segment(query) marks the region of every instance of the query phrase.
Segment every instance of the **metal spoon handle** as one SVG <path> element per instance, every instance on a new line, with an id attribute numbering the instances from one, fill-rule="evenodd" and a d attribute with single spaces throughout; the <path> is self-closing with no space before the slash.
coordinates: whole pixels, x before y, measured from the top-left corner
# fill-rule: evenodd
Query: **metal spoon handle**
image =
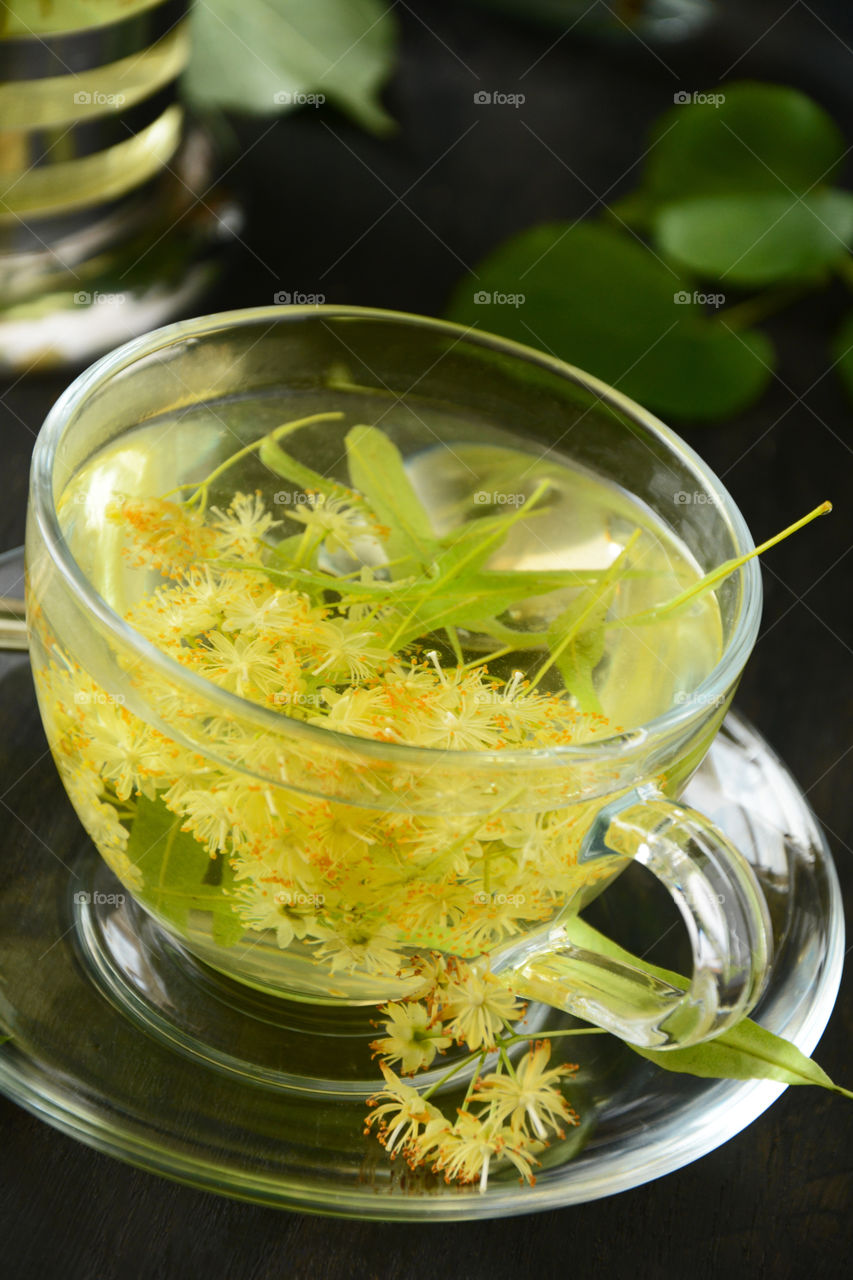
<path id="1" fill-rule="evenodd" d="M 26 622 L 25 617 L 25 600 L 11 597 L 0 597 L 0 650 L 7 650 L 26 651 L 28 647 Z"/>

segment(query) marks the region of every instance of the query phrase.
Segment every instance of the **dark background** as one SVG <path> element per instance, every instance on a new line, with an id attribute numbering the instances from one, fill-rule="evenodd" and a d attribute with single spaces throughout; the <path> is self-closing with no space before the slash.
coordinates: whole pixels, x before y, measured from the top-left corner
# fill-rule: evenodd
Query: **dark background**
<path id="1" fill-rule="evenodd" d="M 803 87 L 832 113 L 853 143 L 853 18 L 844 2 L 723 4 L 715 26 L 683 44 L 645 46 L 630 35 L 611 43 L 520 23 L 473 5 L 399 0 L 402 54 L 384 99 L 401 128 L 387 141 L 367 136 L 328 108 L 239 125 L 239 159 L 228 176 L 248 201 L 247 250 L 206 310 L 272 302 L 276 290 L 325 294 L 326 300 L 440 314 L 457 279 L 507 235 L 541 220 L 582 217 L 631 188 L 649 125 L 681 89 L 710 91 L 726 80 L 755 77 Z M 832 1277 L 848 1274 L 853 1203 L 853 1104 L 817 1090 L 792 1089 L 746 1132 L 692 1166 L 616 1198 L 527 1218 L 464 1225 L 402 1226 L 311 1218 L 239 1204 L 167 1183 L 86 1149 L 0 1099 L 0 1256 L 10 1277 L 108 1280 L 122 1276 L 255 1280 L 277 1277 L 589 1276 Z M 761 635 L 736 701 L 791 767 L 826 829 L 848 901 L 852 885 L 850 682 L 851 411 L 832 368 L 827 341 L 851 305 L 840 284 L 781 315 L 768 326 L 780 353 L 779 370 L 761 404 L 733 423 L 680 429 L 727 483 L 758 541 L 829 496 L 835 513 L 770 554 L 764 565 L 766 604 Z M 28 460 L 35 432 L 67 378 L 29 376 L 0 394 L 5 459 L 0 547 L 22 542 Z M 834 1079 L 853 1088 L 853 987 L 848 976 L 816 1057 Z M 472 94 L 479 88 L 527 94 L 523 110 L 475 108 Z"/>

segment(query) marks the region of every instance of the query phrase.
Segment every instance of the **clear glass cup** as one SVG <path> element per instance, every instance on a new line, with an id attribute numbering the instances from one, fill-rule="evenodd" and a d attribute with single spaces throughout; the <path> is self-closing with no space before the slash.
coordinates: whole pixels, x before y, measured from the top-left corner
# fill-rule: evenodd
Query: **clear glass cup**
<path id="1" fill-rule="evenodd" d="M 332 388 L 357 386 L 411 413 L 408 447 L 414 452 L 435 436 L 433 411 L 512 432 L 628 490 L 675 531 L 703 571 L 753 548 L 744 520 L 718 479 L 678 436 L 619 393 L 560 361 L 499 338 L 422 317 L 347 307 L 260 308 L 197 319 L 158 330 L 111 353 L 78 378 L 57 402 L 42 430 L 34 453 L 27 539 L 27 587 L 32 666 L 48 739 L 70 798 L 100 853 L 134 898 L 178 944 L 222 974 L 266 992 L 323 1006 L 375 1004 L 416 992 L 425 980 L 411 958 L 450 953 L 469 962 L 483 956 L 511 991 L 589 1019 L 635 1045 L 688 1045 L 716 1033 L 749 1012 L 769 971 L 770 932 L 765 902 L 746 861 L 710 821 L 677 799 L 715 737 L 757 633 L 761 603 L 760 572 L 751 560 L 718 587 L 723 651 L 700 685 L 652 720 L 592 742 L 537 750 L 440 750 L 353 736 L 289 717 L 214 686 L 151 644 L 105 601 L 117 599 L 115 546 L 100 512 L 81 514 L 74 479 L 96 452 L 168 414 L 156 466 L 176 484 L 201 480 L 222 459 L 293 414 L 294 395 L 321 403 Z M 564 926 L 633 859 L 648 867 L 669 890 L 685 921 L 695 966 L 686 991 L 652 979 L 643 971 L 572 945 Z M 336 851 L 320 894 L 298 877 L 270 898 L 271 917 L 251 928 L 235 918 L 226 864 L 231 842 L 257 822 L 260 804 L 268 838 L 302 858 L 306 849 Z M 190 759 L 217 796 L 228 790 L 232 826 L 186 844 L 180 797 L 166 816 L 162 798 Z M 406 910 L 388 870 L 388 850 L 399 852 L 402 830 L 435 848 L 406 879 Z M 305 461 L 330 475 L 340 463 L 341 437 L 329 426 L 307 439 Z M 506 865 L 496 888 L 527 900 L 510 929 L 495 921 L 496 883 L 485 869 L 496 852 Z M 465 897 L 459 920 L 426 908 L 430 894 L 449 887 Z M 452 854 L 472 831 L 488 856 L 459 871 Z M 528 827 L 542 837 L 541 858 L 527 864 L 511 835 Z M 122 480 L 151 497 L 145 456 Z M 199 411 L 230 424 L 220 439 L 198 432 Z"/>

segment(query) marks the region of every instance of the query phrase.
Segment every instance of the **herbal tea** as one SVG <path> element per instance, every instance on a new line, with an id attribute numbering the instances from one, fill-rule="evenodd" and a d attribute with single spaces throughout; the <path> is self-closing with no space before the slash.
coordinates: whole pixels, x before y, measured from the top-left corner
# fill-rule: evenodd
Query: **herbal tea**
<path id="1" fill-rule="evenodd" d="M 282 308 L 197 319 L 118 350 L 66 392 L 35 447 L 27 542 L 27 593 L 31 659 L 48 738 L 75 810 L 133 901 L 116 894 L 83 857 L 74 908 L 80 943 L 132 1021 L 161 1028 L 204 1066 L 229 1061 L 247 1082 L 276 1083 L 275 1098 L 367 1098 L 365 1130 L 414 1167 L 484 1188 L 496 1167 L 531 1182 L 544 1145 L 551 1165 L 579 1149 L 553 1146 L 579 1118 L 563 1094 L 574 1068 L 551 1060 L 553 1039 L 613 1033 L 644 1051 L 690 1046 L 744 1022 L 769 971 L 771 931 L 761 890 L 744 858 L 712 821 L 677 798 L 717 731 L 757 632 L 761 586 L 752 558 L 830 507 L 826 503 L 756 550 L 730 497 L 689 448 L 631 403 L 556 361 L 436 321 L 349 308 Z M 687 921 L 693 976 L 665 979 L 575 917 L 635 856 L 669 894 Z M 522 1022 L 525 1000 L 573 1015 L 587 1026 Z M 285 1001 L 260 1001 L 238 984 L 281 997 L 369 1010 L 294 1011 Z M 379 1056 L 384 1088 L 366 1060 Z M 427 1074 L 408 1086 L 394 1072 Z"/>
<path id="2" fill-rule="evenodd" d="M 38 688 L 54 754 L 75 806 L 107 862 L 138 900 L 226 972 L 239 954 L 241 976 L 267 989 L 316 999 L 383 999 L 417 987 L 425 952 L 470 958 L 497 950 L 576 905 L 624 863 L 616 857 L 579 865 L 579 845 L 602 802 L 553 804 L 520 776 L 517 788 L 466 775 L 468 753 L 533 752 L 592 741 L 644 723 L 691 695 L 722 653 L 722 627 L 716 597 L 675 535 L 632 497 L 554 453 L 543 457 L 495 426 L 340 392 L 326 397 L 234 399 L 136 427 L 89 460 L 68 486 L 57 505 L 71 552 L 104 599 L 152 644 L 200 679 L 198 695 L 177 692 L 153 666 L 125 661 L 126 694 L 107 693 L 97 680 L 97 659 L 52 642 L 50 618 L 33 621 L 44 650 L 36 664 Z M 352 740 L 431 749 L 437 765 L 459 755 L 454 797 L 439 791 L 432 765 L 389 773 L 379 762 L 353 761 Z M 335 732 L 319 763 L 298 740 L 285 745 L 268 716 Z M 222 691 L 265 711 L 263 724 L 215 702 Z M 356 804 L 336 799 L 353 773 L 366 790 Z M 576 780 L 567 770 L 564 787 L 569 800 Z M 157 705 L 162 718 L 137 711 Z"/>

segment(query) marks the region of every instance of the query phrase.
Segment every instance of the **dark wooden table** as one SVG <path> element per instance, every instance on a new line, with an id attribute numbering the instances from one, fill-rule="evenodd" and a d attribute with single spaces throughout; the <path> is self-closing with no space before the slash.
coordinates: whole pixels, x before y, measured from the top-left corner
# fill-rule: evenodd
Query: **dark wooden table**
<path id="1" fill-rule="evenodd" d="M 242 156 L 230 176 L 247 194 L 251 248 L 209 309 L 272 302 L 276 290 L 325 294 L 328 301 L 369 304 L 440 315 L 455 280 L 506 235 L 540 220 L 584 216 L 602 192 L 623 193 L 651 122 L 679 88 L 709 90 L 725 79 L 753 77 L 797 85 L 821 100 L 853 140 L 853 25 L 843 3 L 724 4 L 722 24 L 684 45 L 647 49 L 630 36 L 610 46 L 511 22 L 475 7 L 399 0 L 403 56 L 386 98 L 401 127 L 396 137 L 378 142 L 326 109 L 239 126 Z M 519 1219 L 433 1228 L 318 1219 L 248 1206 L 173 1185 L 89 1150 L 0 1099 L 0 1256 L 13 1280 L 107 1280 L 128 1275 L 179 1280 L 276 1280 L 280 1277 L 472 1277 L 529 1275 L 585 1277 L 833 1277 L 848 1274 L 853 1206 L 853 1104 L 816 1090 L 791 1090 L 746 1132 L 703 1160 L 652 1184 L 588 1206 Z M 681 429 L 729 485 L 757 538 L 766 536 L 828 495 L 836 501 L 836 514 L 772 553 L 764 567 L 766 603 L 762 633 L 738 694 L 738 704 L 786 759 L 826 828 L 847 896 L 853 888 L 853 836 L 850 817 L 851 711 L 851 410 L 831 369 L 826 340 L 850 306 L 840 286 L 779 317 L 771 327 L 780 353 L 779 371 L 761 405 L 733 423 Z M 0 546 L 22 542 L 28 457 L 39 423 L 67 379 L 28 377 L 1 395 L 4 453 Z M 816 1057 L 836 1080 L 853 1086 L 853 986 L 848 976 Z M 527 95 L 523 111 L 474 112 L 472 91 L 483 87 Z"/>

